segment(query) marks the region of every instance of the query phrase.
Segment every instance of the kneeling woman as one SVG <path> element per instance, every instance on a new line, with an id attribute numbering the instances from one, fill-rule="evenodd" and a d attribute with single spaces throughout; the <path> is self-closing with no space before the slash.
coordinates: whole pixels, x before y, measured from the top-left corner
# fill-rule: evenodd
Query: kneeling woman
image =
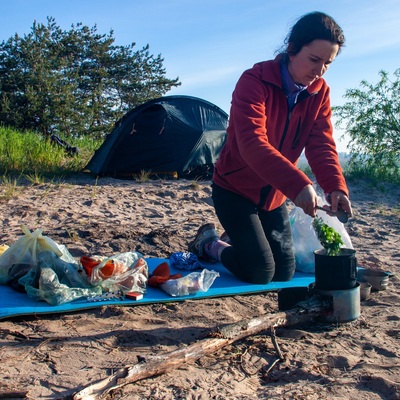
<path id="1" fill-rule="evenodd" d="M 212 188 L 212 196 L 217 217 L 225 230 L 225 239 L 218 236 L 214 224 L 206 224 L 199 229 L 196 236 L 189 246 L 189 250 L 201 258 L 209 258 L 221 261 L 226 268 L 243 281 L 265 285 L 271 281 L 289 281 L 295 272 L 295 261 L 289 217 L 285 202 L 288 197 L 308 215 L 315 217 L 318 198 L 311 181 L 296 165 L 303 150 L 319 185 L 330 198 L 332 212 L 341 207 L 351 216 L 351 205 L 332 134 L 331 113 L 329 87 L 322 77 L 341 49 L 345 41 L 342 30 L 330 16 L 320 12 L 314 12 L 301 17 L 292 28 L 285 42 L 285 50 L 273 60 L 258 63 L 241 75 L 233 94 L 226 143 L 215 166 Z"/>

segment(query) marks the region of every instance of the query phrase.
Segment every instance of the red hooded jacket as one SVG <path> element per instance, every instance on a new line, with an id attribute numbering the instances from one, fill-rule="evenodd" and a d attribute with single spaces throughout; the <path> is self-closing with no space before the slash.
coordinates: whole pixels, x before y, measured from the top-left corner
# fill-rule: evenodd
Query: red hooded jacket
<path id="1" fill-rule="evenodd" d="M 287 197 L 293 201 L 305 186 L 313 182 L 295 166 L 304 148 L 307 160 L 319 184 L 326 194 L 339 189 L 348 195 L 348 190 L 341 170 L 334 140 L 332 136 L 331 111 L 329 93 L 329 88 L 324 79 L 318 79 L 300 93 L 298 100 L 291 112 L 283 89 L 280 68 L 280 55 L 276 59 L 259 63 L 242 74 L 233 93 L 229 122 L 227 140 L 216 163 L 213 178 L 214 183 L 226 189 L 248 198 L 257 206 L 266 210 L 272 210 L 283 204 Z"/>

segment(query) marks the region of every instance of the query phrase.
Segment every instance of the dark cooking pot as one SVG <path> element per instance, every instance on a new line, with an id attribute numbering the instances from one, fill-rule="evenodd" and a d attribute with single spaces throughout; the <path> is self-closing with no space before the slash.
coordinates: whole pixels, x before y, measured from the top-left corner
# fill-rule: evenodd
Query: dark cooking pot
<path id="1" fill-rule="evenodd" d="M 315 285 L 318 290 L 342 290 L 351 289 L 356 286 L 357 274 L 357 260 L 355 255 L 356 251 L 352 249 L 341 248 L 339 254 L 334 256 L 326 255 L 326 250 L 322 249 L 314 251 L 315 259 Z"/>

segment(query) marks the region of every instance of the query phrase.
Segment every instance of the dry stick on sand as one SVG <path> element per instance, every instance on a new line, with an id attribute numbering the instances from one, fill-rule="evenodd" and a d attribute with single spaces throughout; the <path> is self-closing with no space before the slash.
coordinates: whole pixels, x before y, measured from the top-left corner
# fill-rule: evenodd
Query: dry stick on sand
<path id="1" fill-rule="evenodd" d="M 210 332 L 207 338 L 198 341 L 174 351 L 159 355 L 144 357 L 139 357 L 141 361 L 137 364 L 122 368 L 108 378 L 99 381 L 74 394 L 73 400 L 93 400 L 98 399 L 110 391 L 146 378 L 163 374 L 179 367 L 185 363 L 192 363 L 206 355 L 211 354 L 224 347 L 244 338 L 261 332 L 270 329 L 275 326 L 291 326 L 308 321 L 319 315 L 323 311 L 331 307 L 331 303 L 314 296 L 308 300 L 297 304 L 293 309 L 283 312 L 268 314 L 250 319 L 246 319 L 217 329 Z"/>
<path id="2" fill-rule="evenodd" d="M 27 398 L 28 392 L 29 391 L 11 391 L 9 392 L 0 392 L 0 399 L 18 399 Z"/>

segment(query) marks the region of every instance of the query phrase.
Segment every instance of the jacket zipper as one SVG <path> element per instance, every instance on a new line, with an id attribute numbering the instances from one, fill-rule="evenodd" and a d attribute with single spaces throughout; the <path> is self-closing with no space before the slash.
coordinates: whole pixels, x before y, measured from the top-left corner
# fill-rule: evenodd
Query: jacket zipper
<path id="1" fill-rule="evenodd" d="M 284 141 L 286 137 L 293 109 L 298 104 L 305 99 L 318 94 L 318 92 L 314 92 L 310 94 L 307 91 L 304 97 L 304 94 L 293 107 L 291 112 L 290 110 L 287 115 L 284 129 L 282 138 L 279 145 L 278 150 L 281 151 Z M 267 185 L 261 189 L 260 200 L 258 204 L 257 203 L 257 208 L 261 209 L 263 208 L 272 189 L 272 185 Z M 298 143 L 299 139 L 301 122 L 301 117 L 300 119 L 292 146 L 296 147 Z M 225 173 L 219 176 L 224 177 L 237 172 L 245 168 L 245 167 L 234 170 Z M 287 106 L 289 110 L 289 105 L 287 100 Z"/>
<path id="2" fill-rule="evenodd" d="M 319 93 L 317 92 L 309 93 L 305 91 L 303 91 L 300 95 L 298 101 L 294 105 L 292 109 L 287 115 L 286 121 L 283 133 L 278 149 L 280 151 L 282 150 L 283 144 L 286 137 L 289 125 L 293 110 L 299 103 Z M 301 121 L 301 117 L 300 117 L 298 125 L 296 131 L 294 139 L 292 143 L 292 149 L 293 149 L 298 145 L 300 133 Z M 287 106 L 289 110 L 289 104 L 287 100 Z"/>
<path id="3" fill-rule="evenodd" d="M 283 133 L 278 149 L 281 152 L 288 130 L 289 125 L 294 107 L 302 101 L 312 96 L 317 94 L 317 92 L 312 93 L 308 95 L 308 92 L 302 92 L 306 95 L 301 96 L 298 102 L 294 104 L 292 110 L 288 112 Z M 260 195 L 260 200 L 257 206 L 260 210 L 263 208 L 272 189 L 272 185 L 268 185 L 262 188 Z M 294 140 L 292 144 L 292 148 L 296 147 L 299 141 L 301 123 L 301 119 L 300 117 Z M 287 99 L 287 106 L 289 111 L 289 103 Z"/>
<path id="4" fill-rule="evenodd" d="M 301 118 L 300 116 L 299 121 L 296 130 L 295 136 L 292 143 L 292 150 L 296 148 L 297 147 L 299 143 L 299 139 L 301 126 Z"/>
<path id="5" fill-rule="evenodd" d="M 286 137 L 290 120 L 291 119 L 292 111 L 288 111 L 290 112 L 287 115 L 287 116 L 283 133 L 281 140 L 279 144 L 278 150 L 281 151 L 281 150 L 283 146 L 284 141 Z"/>

